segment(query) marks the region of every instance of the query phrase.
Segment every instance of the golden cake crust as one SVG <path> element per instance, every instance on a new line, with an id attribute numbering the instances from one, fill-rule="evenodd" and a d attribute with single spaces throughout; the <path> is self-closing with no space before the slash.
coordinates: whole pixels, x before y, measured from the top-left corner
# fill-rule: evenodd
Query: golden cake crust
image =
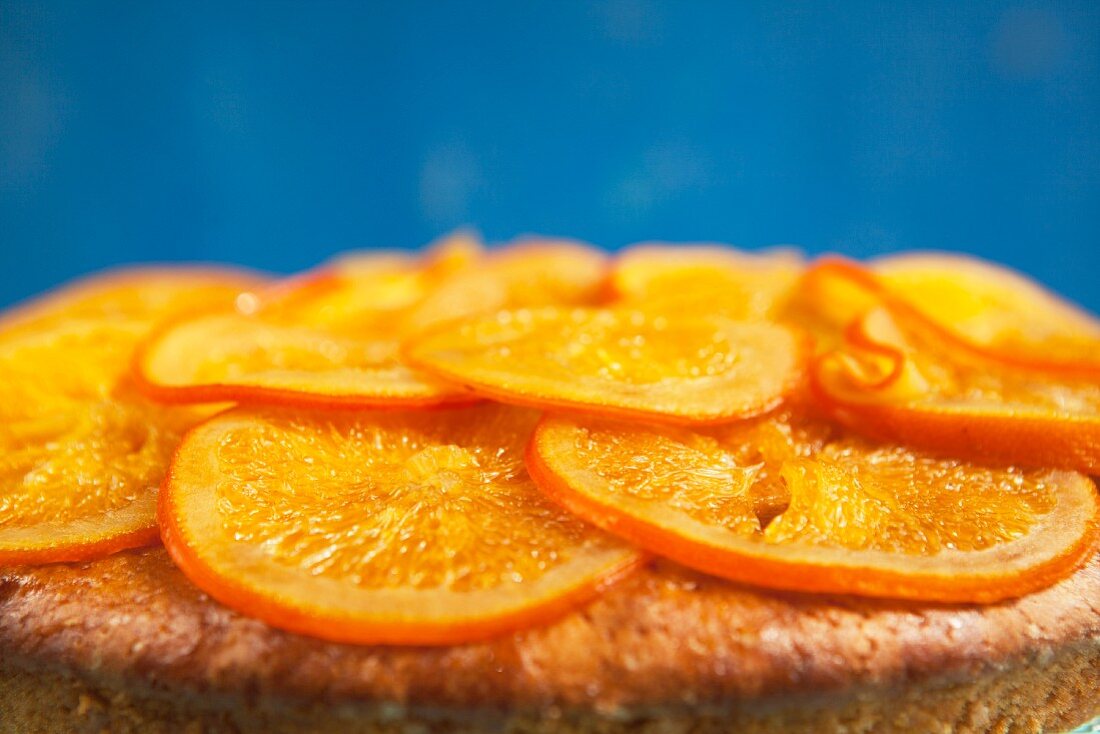
<path id="1" fill-rule="evenodd" d="M 983 720 L 996 720 L 1000 710 L 1025 703 L 1032 712 L 1045 701 L 1052 707 L 1045 720 L 1070 722 L 1100 713 L 1100 555 L 1060 584 L 1023 598 L 991 606 L 921 605 L 761 591 L 694 573 L 669 564 L 656 563 L 613 589 L 601 599 L 545 628 L 533 629 L 488 643 L 444 648 L 385 648 L 338 645 L 274 630 L 223 607 L 194 588 L 172 565 L 163 549 L 127 552 L 100 561 L 0 571 L 0 712 L 21 698 L 26 707 L 28 681 L 68 691 L 75 707 L 111 698 L 111 691 L 172 693 L 205 701 L 204 706 L 239 707 L 242 702 L 282 706 L 285 711 L 370 710 L 379 722 L 428 711 L 429 718 L 468 714 L 546 720 L 547 714 L 613 724 L 672 717 L 702 723 L 708 713 L 761 710 L 793 715 L 798 707 L 820 707 L 822 701 L 855 703 L 878 696 L 883 702 L 924 691 L 912 704 L 944 707 L 930 691 L 950 691 L 969 699 L 1018 695 L 1018 701 L 986 700 Z M 1013 691 L 1043 691 L 1041 702 L 1024 701 L 1026 695 L 992 692 L 1008 685 Z"/>

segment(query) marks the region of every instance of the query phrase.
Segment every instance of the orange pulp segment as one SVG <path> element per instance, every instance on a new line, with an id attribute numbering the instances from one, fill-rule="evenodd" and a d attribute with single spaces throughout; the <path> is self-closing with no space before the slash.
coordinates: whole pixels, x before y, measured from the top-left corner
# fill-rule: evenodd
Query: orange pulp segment
<path id="1" fill-rule="evenodd" d="M 425 413 L 392 412 L 296 413 L 239 409 L 215 417 L 188 434 L 174 460 L 158 507 L 164 540 L 175 562 L 194 583 L 227 605 L 283 629 L 348 643 L 443 645 L 480 640 L 547 620 L 589 599 L 641 562 L 637 551 L 558 508 L 538 491 L 524 469 L 523 450 L 537 415 L 495 404 Z"/>
<path id="2" fill-rule="evenodd" d="M 112 292 L 113 274 L 79 284 L 77 293 L 63 291 L 27 307 L 35 313 L 33 322 L 20 320 L 0 334 L 0 564 L 81 560 L 156 541 L 155 506 L 157 488 L 181 434 L 200 417 L 195 410 L 159 409 L 136 395 L 126 376 L 131 354 L 156 317 L 217 299 L 230 303 L 249 282 L 225 273 L 199 273 L 182 269 L 173 279 L 163 272 L 143 283 L 127 274 L 118 281 L 120 292 Z"/>
<path id="3" fill-rule="evenodd" d="M 905 300 L 953 339 L 987 355 L 1020 365 L 1050 370 L 1088 373 L 1095 377 L 1100 374 L 1100 319 L 1067 302 L 1031 280 L 1006 268 L 964 256 L 941 253 L 914 253 L 881 258 L 870 265 L 885 287 Z"/>
<path id="4" fill-rule="evenodd" d="M 982 457 L 1029 466 L 1059 467 L 1093 473 L 1100 471 L 1100 383 L 1067 373 L 1059 375 L 1016 366 L 998 359 L 945 346 L 937 330 L 922 320 L 907 317 L 908 312 L 877 308 L 855 322 L 849 331 L 847 345 L 818 357 L 812 368 L 812 386 L 821 403 L 838 419 L 854 429 L 878 437 L 952 455 Z"/>
<path id="5" fill-rule="evenodd" d="M 157 331 L 140 348 L 134 364 L 138 385 L 146 394 L 164 403 L 223 401 L 282 404 L 309 407 L 427 407 L 473 400 L 467 393 L 407 367 L 397 352 L 405 331 L 403 320 L 429 293 L 435 282 L 430 268 L 397 253 L 360 256 L 339 266 L 300 276 L 260 294 L 243 309 L 210 312 L 175 322 Z"/>
<path id="6" fill-rule="evenodd" d="M 654 553 L 713 575 L 770 588 L 947 602 L 987 602 L 1029 593 L 1065 575 L 1096 550 L 1099 503 L 1092 480 L 1074 472 L 990 467 L 927 457 L 900 447 L 879 447 L 819 430 L 780 424 L 775 429 L 792 437 L 786 450 L 768 455 L 753 448 L 754 435 L 742 426 L 702 430 L 669 429 L 549 416 L 541 422 L 528 450 L 528 469 L 544 492 L 577 515 Z M 788 493 L 788 504 L 772 520 L 760 512 L 758 483 L 780 477 Z"/>
<path id="7" fill-rule="evenodd" d="M 795 252 L 781 250 L 756 254 L 744 252 L 720 245 L 674 245 L 650 243 L 634 246 L 626 250 L 616 259 L 610 281 L 612 293 L 625 305 L 635 308 L 675 313 L 679 310 L 701 308 L 736 318 L 774 318 L 781 312 L 803 268 L 803 261 Z"/>
<path id="8" fill-rule="evenodd" d="M 574 409 L 687 424 L 717 423 L 757 415 L 778 406 L 801 379 L 804 347 L 801 337 L 785 327 L 765 322 L 734 321 L 719 315 L 672 316 L 625 310 L 544 308 L 508 310 L 438 328 L 407 344 L 404 352 L 409 362 L 444 379 L 501 401 L 538 407 Z"/>

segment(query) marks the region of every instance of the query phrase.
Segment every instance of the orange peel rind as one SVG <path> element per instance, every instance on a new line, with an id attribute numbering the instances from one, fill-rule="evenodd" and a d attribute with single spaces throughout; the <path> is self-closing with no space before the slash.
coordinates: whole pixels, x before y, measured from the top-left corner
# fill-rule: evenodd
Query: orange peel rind
<path id="1" fill-rule="evenodd" d="M 1029 368 L 1020 368 L 983 355 L 936 347 L 937 332 L 922 327 L 924 322 L 905 321 L 885 308 L 875 309 L 851 324 L 847 346 L 818 356 L 810 367 L 810 385 L 820 404 L 841 422 L 860 433 L 945 454 L 1004 461 L 1021 465 L 1073 469 L 1089 473 L 1100 473 L 1100 386 L 1089 380 L 1075 380 L 1064 374 L 1057 380 Z"/>
<path id="2" fill-rule="evenodd" d="M 909 253 L 876 259 L 869 264 L 879 282 L 938 328 L 944 340 L 1015 366 L 1073 375 L 1100 377 L 1100 319 L 1063 299 L 1032 280 L 1007 268 L 958 254 L 936 253 Z"/>
<path id="3" fill-rule="evenodd" d="M 906 322 L 919 322 L 921 328 L 933 333 L 944 348 L 976 357 L 991 359 L 1017 369 L 1048 373 L 1055 379 L 1096 379 L 1100 372 L 1100 320 L 1018 273 L 964 256 L 935 253 L 917 253 L 877 259 L 867 267 L 841 257 L 824 257 L 809 268 L 800 287 L 803 302 L 802 315 L 825 323 L 836 332 L 871 309 L 881 305 Z"/>

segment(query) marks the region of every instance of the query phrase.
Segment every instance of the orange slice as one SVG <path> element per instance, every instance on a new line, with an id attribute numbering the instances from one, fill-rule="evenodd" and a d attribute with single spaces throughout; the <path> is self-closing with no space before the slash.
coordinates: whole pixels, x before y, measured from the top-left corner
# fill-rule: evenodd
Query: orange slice
<path id="1" fill-rule="evenodd" d="M 280 628 L 344 643 L 440 645 L 475 641 L 546 621 L 585 602 L 641 562 L 638 552 L 561 510 L 538 491 L 524 469 L 523 450 L 537 415 L 501 406 L 486 405 L 431 413 L 284 413 L 238 409 L 218 416 L 190 432 L 178 451 L 158 507 L 165 543 L 177 564 L 194 583 L 227 605 Z"/>
<path id="2" fill-rule="evenodd" d="M 538 238 L 527 238 L 490 252 L 467 267 L 452 268 L 440 278 L 435 287 L 407 317 L 405 327 L 411 334 L 443 323 L 507 308 L 595 305 L 601 299 L 608 266 L 607 256 L 601 251 L 579 242 Z"/>
<path id="3" fill-rule="evenodd" d="M 667 316 L 635 311 L 545 308 L 500 311 L 495 314 L 436 329 L 406 345 L 405 354 L 410 363 L 487 396 L 515 404 L 575 409 L 679 423 L 716 423 L 760 414 L 777 406 L 801 378 L 805 345 L 798 335 L 787 328 L 770 323 L 734 321 L 719 315 Z"/>
<path id="4" fill-rule="evenodd" d="M 180 435 L 201 417 L 196 411 L 158 409 L 136 395 L 126 377 L 132 349 L 157 317 L 218 299 L 228 303 L 251 281 L 225 273 L 203 274 L 182 270 L 174 276 L 163 270 L 143 281 L 134 273 L 101 276 L 25 307 L 12 328 L 0 329 L 0 564 L 82 560 L 156 541 L 155 506 L 157 489 Z"/>
<path id="5" fill-rule="evenodd" d="M 164 403 L 224 401 L 294 405 L 309 407 L 428 407 L 474 400 L 464 391 L 412 370 L 399 358 L 398 347 L 406 329 L 402 320 L 423 300 L 434 282 L 431 270 L 406 257 L 387 253 L 358 257 L 334 268 L 307 274 L 278 285 L 231 311 L 216 311 L 170 323 L 152 335 L 139 349 L 133 368 L 141 391 Z"/>
<path id="6" fill-rule="evenodd" d="M 363 338 L 379 333 L 384 337 L 400 334 L 399 321 L 403 313 L 421 300 L 427 291 L 429 283 L 424 271 L 415 260 L 396 255 L 378 254 L 368 262 L 365 258 L 337 267 L 327 267 L 290 277 L 257 294 L 252 301 L 238 304 L 237 313 L 271 324 L 302 327 Z"/>
<path id="7" fill-rule="evenodd" d="M 793 251 L 777 251 L 753 254 L 718 245 L 674 245 L 649 243 L 629 248 L 617 258 L 610 281 L 612 291 L 624 304 L 634 308 L 667 312 L 699 308 L 737 318 L 773 318 L 781 312 L 803 268 L 802 259 Z"/>
<path id="8" fill-rule="evenodd" d="M 1055 380 L 1050 373 L 1015 366 L 998 359 L 944 345 L 940 330 L 921 319 L 909 318 L 909 312 L 877 308 L 855 322 L 849 330 L 847 346 L 820 356 L 812 370 L 812 385 L 821 402 L 838 419 L 861 432 L 947 454 L 999 460 L 1023 465 L 1066 468 L 1092 473 L 1100 472 L 1100 383 L 1065 373 Z"/>
<path id="9" fill-rule="evenodd" d="M 349 251 L 332 258 L 328 263 L 328 269 L 353 274 L 362 269 L 375 270 L 384 262 L 389 270 L 405 267 L 411 270 L 421 266 L 432 277 L 445 276 L 464 269 L 476 266 L 485 255 L 485 249 L 477 234 L 464 230 L 457 230 L 438 239 L 427 247 L 421 264 L 412 253 L 398 252 L 384 252 L 381 257 L 378 250 Z"/>
<path id="10" fill-rule="evenodd" d="M 927 457 L 899 447 L 879 447 L 780 421 L 773 429 L 791 437 L 785 450 L 767 454 L 753 448 L 754 434 L 741 426 L 703 431 L 673 430 L 549 416 L 542 421 L 528 450 L 528 469 L 546 494 L 581 517 L 644 548 L 693 568 L 733 580 L 772 588 L 949 602 L 988 602 L 1029 593 L 1065 575 L 1096 551 L 1099 507 L 1095 485 L 1087 478 L 1073 472 L 989 467 Z M 761 513 L 756 484 L 780 476 L 789 494 L 789 504 L 773 519 Z"/>
<path id="11" fill-rule="evenodd" d="M 16 333 L 28 333 L 77 318 L 137 322 L 150 325 L 172 315 L 218 303 L 232 303 L 231 297 L 262 284 L 263 278 L 256 273 L 224 267 L 180 265 L 173 266 L 121 268 L 82 278 L 10 309 L 0 315 L 0 334 L 8 338 Z"/>
<path id="12" fill-rule="evenodd" d="M 911 305 L 952 340 L 980 352 L 1015 364 L 1043 369 L 1100 375 L 1100 319 L 1067 302 L 1029 279 L 1006 268 L 964 256 L 939 253 L 913 253 L 874 260 L 872 267 L 884 286 Z"/>

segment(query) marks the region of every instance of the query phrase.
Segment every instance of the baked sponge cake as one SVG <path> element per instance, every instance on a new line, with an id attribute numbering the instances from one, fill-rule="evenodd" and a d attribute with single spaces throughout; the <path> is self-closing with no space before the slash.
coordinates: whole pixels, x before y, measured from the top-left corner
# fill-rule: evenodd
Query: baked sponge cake
<path id="1" fill-rule="evenodd" d="M 122 553 L 94 562 L 6 570 L 0 577 L 0 706 L 4 732 L 293 732 L 522 731 L 585 732 L 670 731 L 807 732 L 1059 732 L 1100 714 L 1100 556 L 1051 588 L 995 605 L 929 605 L 761 591 L 657 561 L 584 608 L 545 626 L 477 644 L 430 648 L 340 645 L 276 630 L 210 600 L 177 571 L 162 548 Z"/>
<path id="2" fill-rule="evenodd" d="M 0 324 L 0 732 L 390 732 L 1043 732 L 1069 729 L 1100 713 L 1100 502 L 1092 476 L 1100 467 L 1100 322 L 1018 275 L 951 255 L 910 255 L 864 265 L 833 258 L 806 264 L 795 252 L 749 254 L 718 246 L 639 246 L 614 258 L 577 242 L 533 241 L 490 252 L 461 234 L 420 255 L 355 253 L 280 282 L 227 270 L 140 271 L 100 276 L 18 309 Z"/>

